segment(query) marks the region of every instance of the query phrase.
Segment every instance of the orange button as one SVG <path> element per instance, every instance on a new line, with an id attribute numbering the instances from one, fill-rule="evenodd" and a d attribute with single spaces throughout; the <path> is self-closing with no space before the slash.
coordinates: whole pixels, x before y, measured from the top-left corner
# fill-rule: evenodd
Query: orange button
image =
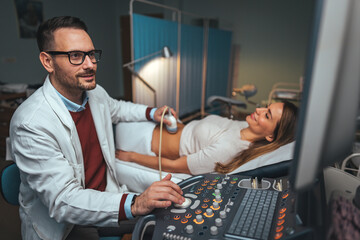
<path id="1" fill-rule="evenodd" d="M 201 186 L 203 186 L 203 187 L 208 185 L 206 183 L 202 183 Z"/>
<path id="2" fill-rule="evenodd" d="M 281 208 L 283 209 L 279 209 L 281 210 L 278 212 L 283 213 L 288 209 L 285 208 Z"/>
<path id="3" fill-rule="evenodd" d="M 284 218 L 286 214 L 285 213 L 281 213 L 281 215 L 280 213 L 278 219 L 283 219 Z"/>
<path id="4" fill-rule="evenodd" d="M 201 214 L 202 212 L 202 210 L 198 209 L 196 211 L 195 209 L 195 214 Z"/>
<path id="5" fill-rule="evenodd" d="M 180 216 L 178 215 L 176 215 L 172 218 L 175 220 L 179 220 L 180 218 Z"/>
<path id="6" fill-rule="evenodd" d="M 276 227 L 276 232 L 281 232 L 283 229 L 284 228 L 282 224 L 281 226 Z"/>
<path id="7" fill-rule="evenodd" d="M 277 223 L 278 226 L 282 225 L 285 221 L 284 219 L 280 219 L 282 220 L 278 220 Z"/>
<path id="8" fill-rule="evenodd" d="M 181 223 L 185 224 L 186 223 L 188 222 L 188 219 L 184 218 L 182 220 L 181 218 Z"/>
<path id="9" fill-rule="evenodd" d="M 197 189 L 200 191 L 204 190 L 204 188 L 200 187 Z"/>
<path id="10" fill-rule="evenodd" d="M 195 222 L 193 223 L 200 224 L 204 223 L 204 218 L 203 220 L 199 222 L 195 219 L 193 221 Z"/>
<path id="11" fill-rule="evenodd" d="M 209 202 L 211 200 L 209 198 L 205 198 L 204 201 L 205 202 Z"/>
<path id="12" fill-rule="evenodd" d="M 281 238 L 283 234 L 280 232 L 281 233 L 276 233 L 274 237 L 275 240 L 276 238 L 276 240 Z"/>
<path id="13" fill-rule="evenodd" d="M 213 187 L 212 186 L 208 186 L 207 189 L 212 189 Z"/>
<path id="14" fill-rule="evenodd" d="M 191 218 L 192 216 L 192 214 L 190 213 L 186 213 L 185 216 L 185 218 Z"/>
<path id="15" fill-rule="evenodd" d="M 208 205 L 204 203 L 204 204 L 201 205 L 202 208 L 208 208 Z"/>
<path id="16" fill-rule="evenodd" d="M 287 198 L 289 194 L 287 193 L 283 194 L 282 197 L 283 199 Z"/>
<path id="17" fill-rule="evenodd" d="M 200 191 L 196 191 L 195 194 L 197 194 L 197 195 L 201 193 Z"/>

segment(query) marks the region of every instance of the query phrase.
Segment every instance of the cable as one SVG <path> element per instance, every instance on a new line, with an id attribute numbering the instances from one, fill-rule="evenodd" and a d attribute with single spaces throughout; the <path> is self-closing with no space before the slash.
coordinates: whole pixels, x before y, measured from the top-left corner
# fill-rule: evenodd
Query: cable
<path id="1" fill-rule="evenodd" d="M 162 114 L 160 122 L 160 130 L 159 147 L 159 155 L 158 153 L 159 161 L 159 173 L 160 181 L 162 180 L 162 176 L 161 159 L 161 152 L 162 138 L 162 134 L 163 122 L 164 116 L 168 108 L 166 105 L 165 107 Z"/>

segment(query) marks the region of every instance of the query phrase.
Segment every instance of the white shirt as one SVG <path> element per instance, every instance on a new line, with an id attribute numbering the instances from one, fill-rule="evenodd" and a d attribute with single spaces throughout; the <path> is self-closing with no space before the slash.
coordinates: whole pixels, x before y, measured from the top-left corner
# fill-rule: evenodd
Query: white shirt
<path id="1" fill-rule="evenodd" d="M 240 131 L 248 126 L 247 122 L 232 120 L 215 115 L 210 115 L 203 119 L 192 121 L 184 127 L 181 135 L 179 152 L 180 156 L 186 155 L 188 167 L 192 174 L 201 174 L 210 172 L 214 172 L 215 165 L 217 162 L 226 163 L 233 159 L 236 156 L 243 150 L 249 147 L 250 142 L 241 139 Z"/>

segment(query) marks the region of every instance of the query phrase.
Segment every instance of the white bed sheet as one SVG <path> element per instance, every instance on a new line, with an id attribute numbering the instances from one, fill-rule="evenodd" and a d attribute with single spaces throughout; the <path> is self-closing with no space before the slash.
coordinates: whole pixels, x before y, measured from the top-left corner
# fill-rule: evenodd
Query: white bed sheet
<path id="1" fill-rule="evenodd" d="M 121 161 L 117 159 L 116 164 L 116 173 L 121 184 L 125 184 L 129 190 L 129 191 L 139 193 L 143 192 L 146 189 L 154 182 L 160 180 L 160 176 L 159 171 L 135 163 L 129 162 Z M 185 179 L 190 177 L 193 175 L 187 174 L 174 173 L 176 174 L 172 174 L 172 182 L 178 183 Z M 162 172 L 162 179 L 169 173 L 166 172 Z"/>
<path id="2" fill-rule="evenodd" d="M 160 180 L 159 171 L 134 163 L 117 160 L 116 163 L 116 172 L 121 184 L 127 185 L 128 189 L 133 192 L 141 193 L 154 182 Z M 237 169 L 230 174 L 239 173 L 255 169 L 261 167 L 278 163 L 289 160 L 293 159 L 293 153 L 295 142 L 287 144 L 272 152 L 261 156 L 241 166 Z M 180 182 L 185 179 L 190 177 L 193 175 L 187 174 L 174 173 L 172 176 L 172 181 L 176 183 Z M 167 172 L 162 172 L 162 177 L 166 176 Z"/>

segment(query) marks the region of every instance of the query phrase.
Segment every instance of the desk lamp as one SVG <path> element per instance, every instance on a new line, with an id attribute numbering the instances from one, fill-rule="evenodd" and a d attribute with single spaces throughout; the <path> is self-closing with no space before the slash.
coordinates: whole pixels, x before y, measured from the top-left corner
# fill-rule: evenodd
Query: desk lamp
<path id="1" fill-rule="evenodd" d="M 169 47 L 165 46 L 161 49 L 161 50 L 151 54 L 138 59 L 130 62 L 123 65 L 123 67 L 126 67 L 130 72 L 144 83 L 146 87 L 147 87 L 153 92 L 154 98 L 154 107 L 158 106 L 157 105 L 156 90 L 143 78 L 133 69 L 135 63 L 142 61 L 150 57 L 157 55 L 161 53 L 162 57 L 166 58 L 170 58 L 172 55 L 171 51 L 170 51 Z"/>

